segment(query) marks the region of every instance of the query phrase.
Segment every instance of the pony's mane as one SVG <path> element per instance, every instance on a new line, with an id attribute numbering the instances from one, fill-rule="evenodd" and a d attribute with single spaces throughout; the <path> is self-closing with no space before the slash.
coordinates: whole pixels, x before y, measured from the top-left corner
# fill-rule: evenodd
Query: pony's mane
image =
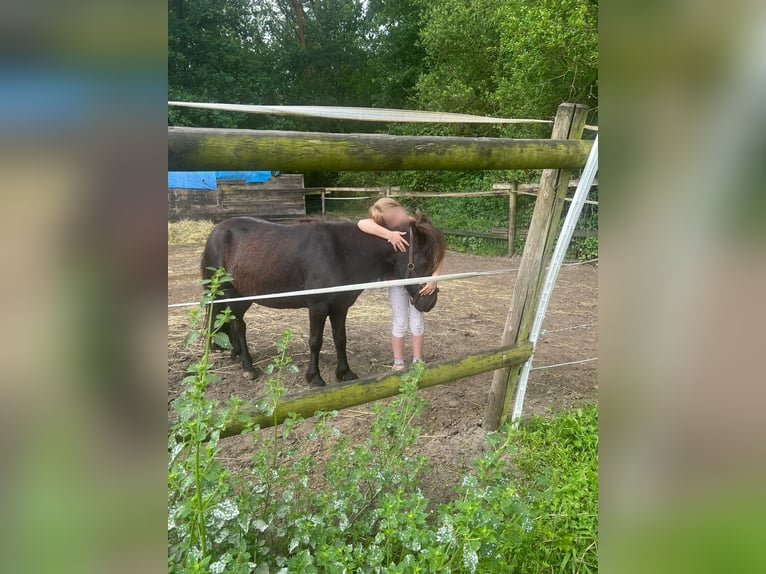
<path id="1" fill-rule="evenodd" d="M 417 236 L 420 243 L 419 247 L 423 249 L 428 260 L 432 262 L 429 274 L 438 269 L 442 262 L 446 251 L 446 241 L 443 235 L 433 224 L 425 214 L 420 213 L 410 222 Z"/>
<path id="2" fill-rule="evenodd" d="M 330 215 L 323 217 L 320 215 L 305 215 L 293 220 L 292 219 L 292 223 L 318 223 L 337 222 L 354 223 L 351 219 L 346 217 L 334 215 Z"/>

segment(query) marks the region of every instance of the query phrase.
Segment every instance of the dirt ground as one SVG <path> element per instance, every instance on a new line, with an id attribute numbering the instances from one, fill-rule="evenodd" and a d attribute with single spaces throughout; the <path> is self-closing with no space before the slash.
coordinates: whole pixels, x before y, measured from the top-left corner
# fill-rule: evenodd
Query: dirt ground
<path id="1" fill-rule="evenodd" d="M 492 375 L 488 373 L 420 391 L 428 405 L 419 423 L 423 431 L 417 448 L 430 460 L 430 471 L 424 478 L 423 493 L 436 503 L 449 499 L 462 469 L 470 467 L 470 461 L 484 451 L 485 441 L 481 423 Z M 439 361 L 498 346 L 507 314 L 515 276 L 511 273 L 442 283 L 436 308 L 426 316 L 426 361 Z M 365 291 L 350 310 L 348 321 L 348 354 L 352 369 L 362 378 L 387 372 L 392 361 L 390 346 L 390 313 L 386 289 Z M 307 389 L 302 374 L 308 359 L 308 316 L 306 310 L 274 310 L 254 305 L 246 314 L 249 346 L 255 363 L 264 368 L 275 355 L 274 338 L 289 327 L 295 333 L 290 352 L 301 372 L 287 383 L 288 393 Z M 548 410 L 597 401 L 597 361 L 531 371 L 525 404 L 524 414 L 545 414 Z M 542 328 L 549 331 L 598 322 L 598 271 L 593 264 L 563 267 Z M 545 334 L 540 339 L 532 368 L 598 357 L 597 325 Z M 203 246 L 199 245 L 170 245 L 168 253 L 168 303 L 195 301 L 199 298 L 199 262 Z M 168 401 L 179 395 L 185 369 L 199 357 L 195 349 L 183 349 L 182 342 L 188 327 L 187 309 L 170 309 L 168 320 Z M 245 379 L 238 364 L 231 363 L 226 352 L 214 357 L 215 370 L 222 380 L 208 390 L 209 396 L 222 401 L 235 394 L 246 401 L 262 397 L 262 381 Z M 443 264 L 443 274 L 482 270 L 516 269 L 520 261 L 516 258 L 485 257 L 449 252 Z M 363 441 L 369 427 L 369 405 L 340 412 L 335 424 L 344 435 Z M 247 467 L 254 451 L 252 437 L 242 436 L 222 440 L 224 461 L 234 468 Z M 335 354 L 328 321 L 320 365 L 324 377 L 331 385 L 334 379 Z M 306 443 L 305 449 L 319 448 L 316 443 Z M 300 428 L 293 440 L 300 446 Z M 306 453 L 320 457 L 323 453 Z"/>

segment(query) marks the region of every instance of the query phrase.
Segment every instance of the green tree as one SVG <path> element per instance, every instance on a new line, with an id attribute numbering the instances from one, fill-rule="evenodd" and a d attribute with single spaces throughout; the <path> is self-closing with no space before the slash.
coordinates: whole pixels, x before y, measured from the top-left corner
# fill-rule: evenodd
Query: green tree
<path id="1" fill-rule="evenodd" d="M 497 113 L 495 94 L 497 88 L 496 73 L 500 51 L 500 24 L 498 20 L 499 10 L 504 0 L 477 0 L 470 2 L 459 0 L 433 0 L 426 11 L 420 37 L 426 54 L 428 71 L 420 77 L 418 84 L 418 99 L 422 108 L 485 115 Z"/>
<path id="2" fill-rule="evenodd" d="M 421 38 L 429 70 L 418 81 L 418 100 L 421 107 L 448 111 L 512 117 L 546 118 L 553 115 L 559 103 L 568 100 L 597 107 L 598 65 L 597 4 L 591 0 L 477 0 L 470 2 L 459 0 L 432 0 L 425 14 Z M 543 135 L 539 129 L 527 128 L 528 134 Z M 518 133 L 518 127 L 501 131 Z"/>
<path id="3" fill-rule="evenodd" d="M 416 86 L 420 75 L 426 71 L 425 52 L 419 38 L 426 3 L 422 0 L 369 0 L 367 17 L 370 23 L 370 32 L 369 39 L 371 83 L 373 88 L 372 99 L 373 105 L 381 107 L 404 108 L 417 108 L 417 99 Z"/>
<path id="4" fill-rule="evenodd" d="M 590 105 L 597 113 L 598 97 L 598 69 L 597 2 L 590 0 L 507 0 L 500 6 L 499 15 L 501 41 L 496 75 L 498 88 L 496 92 L 497 107 L 505 114 L 543 118 L 553 115 L 558 105 L 564 101 Z"/>
<path id="5" fill-rule="evenodd" d="M 168 6 L 168 90 L 170 99 L 193 101 L 247 103 L 259 100 L 259 94 L 266 90 L 269 76 L 266 72 L 267 64 L 260 56 L 265 47 L 265 42 L 251 8 L 250 0 L 170 0 Z M 174 125 L 237 127 L 242 120 L 242 115 L 201 110 L 170 108 L 169 121 Z"/>

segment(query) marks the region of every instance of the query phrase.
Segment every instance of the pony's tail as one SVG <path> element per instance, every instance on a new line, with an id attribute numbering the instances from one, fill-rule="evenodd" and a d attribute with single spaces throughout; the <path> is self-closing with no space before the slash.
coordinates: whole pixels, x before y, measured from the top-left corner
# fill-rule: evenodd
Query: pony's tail
<path id="1" fill-rule="evenodd" d="M 214 228 L 207 240 L 203 252 L 200 265 L 201 267 L 201 275 L 203 279 L 210 279 L 214 273 L 215 269 L 225 266 L 229 246 L 231 242 L 231 230 L 222 231 L 218 228 Z"/>

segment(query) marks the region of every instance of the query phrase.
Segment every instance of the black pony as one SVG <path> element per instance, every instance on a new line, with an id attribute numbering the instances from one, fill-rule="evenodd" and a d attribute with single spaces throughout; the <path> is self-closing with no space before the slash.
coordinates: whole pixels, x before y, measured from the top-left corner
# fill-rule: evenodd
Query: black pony
<path id="1" fill-rule="evenodd" d="M 445 251 L 445 239 L 425 216 L 420 216 L 408 227 L 401 228 L 410 244 L 406 253 L 397 252 L 383 239 L 364 233 L 353 222 L 325 222 L 317 221 L 287 225 L 272 223 L 249 217 L 236 217 L 223 221 L 214 228 L 207 240 L 201 264 L 203 278 L 209 278 L 213 272 L 210 268 L 223 267 L 234 279 L 224 286 L 225 298 L 320 288 L 374 281 L 389 277 L 399 278 L 428 276 L 439 266 Z M 310 321 L 310 361 L 305 376 L 311 386 L 326 385 L 319 372 L 319 357 L 326 320 L 329 315 L 337 356 L 336 377 L 345 381 L 359 378 L 349 368 L 346 351 L 346 314 L 362 291 L 347 292 L 260 300 L 259 305 L 275 308 L 308 308 Z M 234 318 L 226 327 L 233 348 L 231 356 L 240 358 L 246 377 L 253 379 L 255 374 L 246 339 L 246 327 L 243 318 L 253 301 L 228 302 Z M 437 294 L 418 296 L 420 285 L 412 285 L 406 287 L 418 309 L 428 312 L 436 304 Z M 212 312 L 217 315 L 225 304 L 214 304 Z"/>

